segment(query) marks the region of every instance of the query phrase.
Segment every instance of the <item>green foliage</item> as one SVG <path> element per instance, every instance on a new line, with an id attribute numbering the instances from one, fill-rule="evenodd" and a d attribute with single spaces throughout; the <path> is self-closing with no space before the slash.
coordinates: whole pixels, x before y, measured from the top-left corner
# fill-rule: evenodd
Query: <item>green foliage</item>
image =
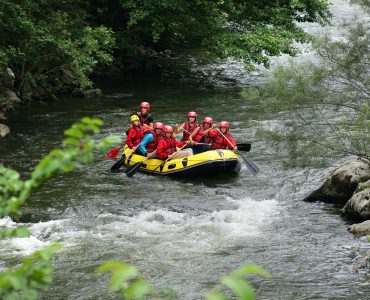
<path id="1" fill-rule="evenodd" d="M 293 41 L 308 41 L 308 36 L 297 26 L 297 22 L 318 22 L 325 25 L 330 18 L 329 7 L 329 2 L 325 0 L 263 0 L 238 1 L 232 0 L 213 1 L 181 0 L 121 0 L 119 5 L 106 0 L 95 0 L 91 12 L 98 20 L 115 31 L 121 52 L 128 54 L 137 51 L 138 46 L 151 47 L 158 49 L 171 48 L 183 49 L 201 47 L 208 50 L 214 56 L 223 58 L 231 56 L 243 60 L 250 68 L 253 62 L 268 64 L 269 55 L 278 55 L 282 53 L 294 54 L 296 51 L 293 46 Z"/>
<path id="2" fill-rule="evenodd" d="M 14 269 L 9 269 L 2 273 L 0 273 L 0 298 L 6 300 L 17 300 L 19 299 L 30 300 L 39 298 L 37 290 L 42 289 L 46 289 L 52 281 L 52 271 L 53 269 L 49 262 L 55 252 L 62 247 L 58 244 L 54 244 L 50 246 L 35 252 L 30 256 L 24 259 L 23 263 L 18 267 Z"/>
<path id="3" fill-rule="evenodd" d="M 146 280 L 141 277 L 136 267 L 121 262 L 111 261 L 100 266 L 96 271 L 98 274 L 109 272 L 111 273 L 110 284 L 110 289 L 126 299 L 171 299 L 177 299 L 177 297 L 173 290 L 166 288 L 162 289 L 159 291 L 153 286 L 149 284 Z M 229 288 L 235 295 L 237 299 L 246 300 L 250 300 L 255 299 L 254 291 L 250 284 L 244 277 L 250 275 L 258 275 L 266 279 L 270 279 L 271 278 L 270 274 L 257 265 L 251 265 L 246 265 L 239 268 L 231 274 L 224 277 L 220 280 L 220 286 L 215 287 L 213 290 L 206 294 L 205 299 L 208 300 L 226 300 L 231 299 L 223 293 L 220 289 L 223 286 Z"/>
<path id="4" fill-rule="evenodd" d="M 90 163 L 93 159 L 93 151 L 97 150 L 102 154 L 115 143 L 119 142 L 121 138 L 115 137 L 108 137 L 99 142 L 95 142 L 90 135 L 91 133 L 95 134 L 99 133 L 103 124 L 101 120 L 84 117 L 80 123 L 73 125 L 70 129 L 64 130 L 67 137 L 63 142 L 63 148 L 53 150 L 39 162 L 32 173 L 31 178 L 25 181 L 21 180 L 19 173 L 0 165 L 0 217 L 19 212 L 19 207 L 24 204 L 33 189 L 39 187 L 42 183 L 56 172 L 68 172 L 74 169 L 77 163 L 84 164 Z"/>
<path id="5" fill-rule="evenodd" d="M 0 231 L 0 239 L 18 237 L 27 237 L 30 235 L 30 231 L 26 228 L 22 227 L 19 227 L 15 229 L 5 229 Z"/>
<path id="6" fill-rule="evenodd" d="M 266 279 L 270 279 L 271 275 L 263 269 L 257 265 L 249 264 L 251 265 L 246 265 L 239 268 L 231 274 L 224 277 L 220 280 L 221 285 L 230 289 L 235 295 L 237 299 L 246 300 L 250 300 L 255 299 L 254 291 L 252 287 L 249 283 L 244 277 L 250 275 L 258 275 Z M 205 300 L 226 300 L 230 298 L 221 291 L 220 287 L 217 287 L 205 295 Z"/>
<path id="7" fill-rule="evenodd" d="M 0 30 L 1 34 L 0 45 L 0 67 L 5 63 L 9 65 L 15 73 L 20 91 L 27 84 L 36 85 L 40 84 L 52 73 L 59 70 L 63 67 L 71 70 L 76 76 L 76 83 L 84 87 L 91 84 L 87 77 L 98 63 L 107 63 L 112 60 L 111 51 L 114 41 L 111 30 L 103 26 L 90 26 L 86 20 L 86 9 L 81 1 L 70 1 L 66 0 L 56 1 L 45 0 L 39 1 L 28 1 L 0 0 Z"/>
<path id="8" fill-rule="evenodd" d="M 154 289 L 147 281 L 139 276 L 139 273 L 136 267 L 121 262 L 111 261 L 105 263 L 98 268 L 95 272 L 100 273 L 111 272 L 111 278 L 110 289 L 115 292 L 128 299 L 144 299 L 145 296 L 152 293 Z"/>
<path id="9" fill-rule="evenodd" d="M 103 122 L 98 119 L 85 117 L 81 121 L 65 131 L 66 139 L 64 140 L 62 149 L 54 149 L 47 156 L 41 160 L 32 173 L 30 179 L 23 181 L 20 177 L 20 173 L 0 165 L 0 218 L 12 214 L 20 214 L 20 208 L 29 197 L 32 191 L 37 188 L 46 180 L 57 172 L 68 172 L 72 170 L 79 164 L 86 164 L 92 162 L 94 151 L 99 151 L 99 153 L 103 153 L 114 144 L 120 142 L 120 138 L 112 136 L 96 142 L 91 138 L 90 134 L 96 134 L 100 132 Z M 55 244 L 36 252 L 24 260 L 21 266 L 16 268 L 11 268 L 0 274 L 0 298 L 9 300 L 14 299 L 37 299 L 38 295 L 38 289 L 46 289 L 52 280 L 52 268 L 49 261 L 56 250 L 60 248 L 60 244 Z M 0 239 L 7 238 L 29 236 L 30 233 L 28 229 L 20 227 L 13 229 L 5 229 L 0 232 Z M 135 290 L 140 288 L 139 282 L 138 285 L 133 287 Z"/>
<path id="10" fill-rule="evenodd" d="M 360 182 L 357 187 L 356 189 L 356 193 L 358 193 L 368 188 L 370 188 L 370 185 L 368 183 L 364 182 Z"/>
<path id="11" fill-rule="evenodd" d="M 264 88 L 242 93 L 247 102 L 260 105 L 262 109 L 271 114 L 271 127 L 266 126 L 258 131 L 258 136 L 272 142 L 272 146 L 276 146 L 279 154 L 289 155 L 287 166 L 303 166 L 327 163 L 329 158 L 335 158 L 352 155 L 369 158 L 370 140 L 370 77 L 368 71 L 368 67 L 370 63 L 370 25 L 357 22 L 344 25 L 347 33 L 343 40 L 332 40 L 327 36 L 322 37 L 315 40 L 314 47 L 321 62 L 317 63 L 306 62 L 300 63 L 291 61 L 284 66 L 277 66 Z"/>
<path id="12" fill-rule="evenodd" d="M 267 65 L 269 57 L 282 53 L 295 54 L 296 50 L 293 46 L 294 41 L 308 41 L 310 37 L 297 26 L 297 22 L 318 22 L 325 25 L 330 18 L 328 0 L 252 0 L 243 2 L 232 0 L 213 1 L 183 0 L 122 0 L 118 1 L 98 0 L 89 1 L 51 0 L 31 1 L 0 0 L 0 70 L 8 65 L 14 70 L 17 81 L 16 85 L 22 93 L 29 85 L 36 86 L 41 85 L 47 81 L 55 81 L 65 68 L 71 71 L 76 76 L 75 83 L 84 88 L 92 84 L 88 76 L 100 65 L 105 65 L 112 61 L 113 51 L 116 58 L 129 60 L 128 56 L 136 55 L 139 47 L 150 47 L 158 49 L 173 48 L 179 49 L 192 48 L 200 48 L 208 49 L 210 54 L 218 58 L 232 57 L 242 60 L 250 69 L 255 62 Z"/>

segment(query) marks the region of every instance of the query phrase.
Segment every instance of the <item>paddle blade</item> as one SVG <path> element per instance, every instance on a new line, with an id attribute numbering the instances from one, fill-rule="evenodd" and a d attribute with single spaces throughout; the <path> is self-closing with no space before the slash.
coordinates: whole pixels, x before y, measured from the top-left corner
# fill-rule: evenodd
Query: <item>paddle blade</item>
<path id="1" fill-rule="evenodd" d="M 132 166 L 128 168 L 127 168 L 125 172 L 128 177 L 132 177 L 138 170 L 140 167 L 142 163 L 143 162 L 140 162 L 136 163 Z"/>
<path id="2" fill-rule="evenodd" d="M 113 172 L 117 170 L 123 165 L 125 158 L 124 156 L 112 166 L 110 170 Z"/>
<path id="3" fill-rule="evenodd" d="M 260 171 L 259 167 L 256 164 L 250 160 L 246 158 L 241 155 L 240 155 L 244 161 L 246 166 L 247 166 L 248 170 L 254 175 L 257 175 Z"/>
<path id="4" fill-rule="evenodd" d="M 251 144 L 249 143 L 237 143 L 236 145 L 239 151 L 249 152 L 251 149 Z"/>
<path id="5" fill-rule="evenodd" d="M 105 156 L 111 159 L 115 159 L 120 150 L 123 146 L 120 146 L 116 148 L 108 152 L 107 152 Z"/>

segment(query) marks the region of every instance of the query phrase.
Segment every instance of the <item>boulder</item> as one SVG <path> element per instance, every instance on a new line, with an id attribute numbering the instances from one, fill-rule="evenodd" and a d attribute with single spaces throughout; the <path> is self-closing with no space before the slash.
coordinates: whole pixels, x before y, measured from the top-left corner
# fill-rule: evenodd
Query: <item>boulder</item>
<path id="1" fill-rule="evenodd" d="M 370 162 L 364 159 L 357 160 L 352 160 L 345 163 L 343 165 L 332 172 L 320 188 L 312 192 L 309 196 L 304 199 L 306 201 L 318 201 L 331 202 L 340 204 L 344 204 L 350 199 L 354 192 L 357 186 L 360 182 L 364 182 L 370 179 Z"/>
<path id="2" fill-rule="evenodd" d="M 22 102 L 21 100 L 16 93 L 16 92 L 10 89 L 6 89 L 4 93 L 5 98 L 10 102 L 16 103 L 20 103 Z"/>
<path id="3" fill-rule="evenodd" d="M 2 85 L 7 88 L 12 89 L 14 88 L 15 76 L 13 71 L 8 67 L 7 67 L 2 77 L 1 84 Z"/>
<path id="4" fill-rule="evenodd" d="M 73 73 L 72 71 L 67 68 L 62 68 L 62 73 L 60 77 L 60 81 L 64 84 L 69 85 L 73 85 L 76 79 L 76 77 Z"/>
<path id="5" fill-rule="evenodd" d="M 348 230 L 352 233 L 357 236 L 361 236 L 368 235 L 370 234 L 370 220 L 368 220 L 361 223 L 351 225 Z"/>
<path id="6" fill-rule="evenodd" d="M 358 219 L 369 220 L 370 218 L 370 188 L 367 188 L 362 191 L 358 193 L 355 194 L 347 203 L 342 210 L 342 213 L 346 216 L 353 219 Z"/>
<path id="7" fill-rule="evenodd" d="M 0 112 L 0 120 L 7 120 L 7 118 L 3 112 Z"/>
<path id="8" fill-rule="evenodd" d="M 96 88 L 97 89 L 86 89 L 88 90 L 75 89 L 73 92 L 73 94 L 77 96 L 89 98 L 92 97 L 98 97 L 102 96 L 102 91 L 100 89 Z"/>
<path id="9" fill-rule="evenodd" d="M 0 137 L 2 137 L 2 138 L 6 136 L 10 133 L 10 131 L 9 127 L 5 125 L 0 123 Z"/>

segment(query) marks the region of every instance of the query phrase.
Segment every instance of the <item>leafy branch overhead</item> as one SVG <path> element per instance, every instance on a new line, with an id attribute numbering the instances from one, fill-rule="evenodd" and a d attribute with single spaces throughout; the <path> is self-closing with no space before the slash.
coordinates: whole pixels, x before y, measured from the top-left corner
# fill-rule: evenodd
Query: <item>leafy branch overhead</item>
<path id="1" fill-rule="evenodd" d="M 178 299 L 175 292 L 168 288 L 162 288 L 160 291 L 140 275 L 138 269 L 134 266 L 115 261 L 109 261 L 100 266 L 96 271 L 98 274 L 107 273 L 107 272 L 111 273 L 110 284 L 110 289 L 125 299 L 156 299 L 160 300 L 169 299 Z M 221 279 L 219 285 L 205 295 L 205 300 L 227 300 L 232 298 L 228 297 L 229 293 L 224 293 L 222 288 L 225 287 L 231 290 L 237 299 L 246 300 L 251 300 L 255 299 L 255 295 L 254 290 L 248 281 L 244 276 L 257 275 L 265 279 L 270 279 L 271 275 L 260 267 L 256 265 L 250 264 L 241 267 Z"/>
<path id="2" fill-rule="evenodd" d="M 6 216 L 20 214 L 20 208 L 30 196 L 33 190 L 39 187 L 50 177 L 57 172 L 68 172 L 72 170 L 79 164 L 86 164 L 91 162 L 94 157 L 93 153 L 96 151 L 103 153 L 114 144 L 120 142 L 120 138 L 112 136 L 103 139 L 99 142 L 95 142 L 90 135 L 99 133 L 103 124 L 101 120 L 85 117 L 81 121 L 65 131 L 66 138 L 61 149 L 54 149 L 45 157 L 41 160 L 32 173 L 30 178 L 26 180 L 22 180 L 18 172 L 0 165 L 0 218 Z M 52 256 L 62 245 L 54 244 L 41 250 L 37 251 L 25 259 L 21 265 L 14 268 L 10 268 L 0 274 L 0 298 L 9 300 L 14 299 L 24 299 L 29 300 L 38 298 L 38 290 L 47 288 L 52 281 L 52 267 L 49 262 Z M 15 228 L 8 228 L 0 230 L 0 239 L 19 237 L 26 237 L 30 235 L 30 231 L 27 228 L 21 227 Z"/>

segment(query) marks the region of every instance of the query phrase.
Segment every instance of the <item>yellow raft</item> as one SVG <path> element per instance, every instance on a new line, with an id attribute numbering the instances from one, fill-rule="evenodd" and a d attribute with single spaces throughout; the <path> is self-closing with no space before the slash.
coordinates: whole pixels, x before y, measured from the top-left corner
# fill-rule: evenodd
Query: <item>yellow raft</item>
<path id="1" fill-rule="evenodd" d="M 149 174 L 158 175 L 164 175 L 176 177 L 186 177 L 211 176 L 223 174 L 238 173 L 241 167 L 239 156 L 235 153 L 233 151 L 217 149 L 218 150 L 212 150 L 197 154 L 184 158 L 179 158 L 166 161 L 154 158 L 152 159 L 148 159 L 143 163 L 141 165 L 139 171 Z M 132 154 L 132 149 L 126 148 L 123 152 L 125 158 L 123 164 L 125 167 L 129 167 L 139 162 L 142 162 L 146 157 L 136 154 Z"/>

